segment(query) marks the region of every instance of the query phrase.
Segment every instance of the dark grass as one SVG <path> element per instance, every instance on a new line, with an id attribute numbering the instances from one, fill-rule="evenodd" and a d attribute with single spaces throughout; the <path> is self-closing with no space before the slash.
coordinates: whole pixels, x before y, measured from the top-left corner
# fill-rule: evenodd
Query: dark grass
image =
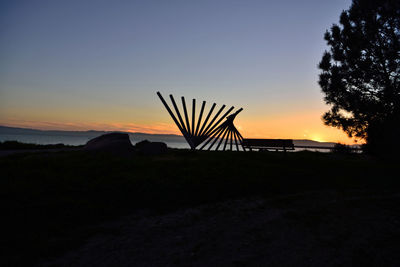
<path id="1" fill-rule="evenodd" d="M 387 162 L 369 158 L 359 154 L 346 155 L 312 152 L 279 153 L 195 152 L 180 150 L 172 150 L 168 154 L 160 156 L 144 156 L 118 157 L 108 154 L 96 154 L 79 151 L 69 152 L 21 154 L 0 158 L 1 177 L 0 182 L 1 211 L 3 220 L 1 248 L 4 264 L 29 265 L 42 258 L 57 255 L 76 246 L 83 240 L 100 230 L 91 226 L 106 220 L 114 219 L 139 209 L 149 209 L 162 213 L 181 208 L 228 199 L 258 196 L 265 197 L 309 191 L 332 190 L 349 194 L 355 190 L 362 190 L 368 194 L 377 192 L 381 194 L 398 192 L 400 183 L 398 178 L 399 168 L 395 162 Z M 276 205 L 285 205 L 284 201 Z"/>
<path id="2" fill-rule="evenodd" d="M 24 143 L 16 141 L 2 141 L 4 142 L 0 142 L 0 150 L 18 150 L 35 149 L 39 149 L 37 150 L 44 149 L 53 149 L 72 148 L 76 148 L 83 147 L 83 145 L 79 146 L 66 145 L 61 143 L 57 144 L 49 144 L 41 145 L 43 144 Z"/>

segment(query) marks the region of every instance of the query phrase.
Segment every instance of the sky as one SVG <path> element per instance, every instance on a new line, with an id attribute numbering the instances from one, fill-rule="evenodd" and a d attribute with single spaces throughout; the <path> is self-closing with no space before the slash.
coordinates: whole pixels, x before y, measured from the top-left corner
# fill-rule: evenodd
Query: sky
<path id="1" fill-rule="evenodd" d="M 219 108 L 222 104 L 244 109 L 236 119 L 235 124 L 245 138 L 276 138 L 307 139 L 348 143 L 353 143 L 341 130 L 323 125 L 321 117 L 329 108 L 324 102 L 318 82 L 319 71 L 317 65 L 327 47 L 323 37 L 325 31 L 338 22 L 340 13 L 349 8 L 352 0 L 314 0 L 296 1 L 292 0 L 200 1 L 183 0 L 159 1 L 108 1 L 64 0 L 35 1 L 1 0 L 0 5 L 0 125 L 41 129 L 74 130 L 117 130 L 153 133 L 180 133 L 156 95 L 159 90 L 166 98 L 171 93 L 177 98 L 185 96 L 187 102 L 206 100 L 208 109 L 214 101 Z"/>

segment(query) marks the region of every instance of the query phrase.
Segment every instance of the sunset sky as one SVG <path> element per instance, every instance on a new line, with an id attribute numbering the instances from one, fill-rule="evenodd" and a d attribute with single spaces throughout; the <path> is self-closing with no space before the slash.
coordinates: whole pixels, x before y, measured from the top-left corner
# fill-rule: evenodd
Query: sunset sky
<path id="1" fill-rule="evenodd" d="M 46 129 L 77 130 L 118 130 L 153 133 L 180 133 L 156 95 L 158 90 L 166 97 L 171 93 L 178 97 L 185 96 L 188 102 L 193 98 L 207 101 L 209 107 L 213 102 L 244 109 L 236 119 L 235 124 L 244 137 L 306 139 L 352 143 L 340 130 L 324 126 L 320 116 L 329 108 L 323 101 L 323 96 L 317 82 L 319 72 L 317 65 L 327 47 L 323 38 L 324 32 L 334 23 L 338 23 L 340 12 L 350 6 L 351 0 L 259 1 L 192 1 L 188 0 L 176 1 L 74 1 L 70 0 L 28 1 L 9 0 L 0 2 L 0 125 Z"/>

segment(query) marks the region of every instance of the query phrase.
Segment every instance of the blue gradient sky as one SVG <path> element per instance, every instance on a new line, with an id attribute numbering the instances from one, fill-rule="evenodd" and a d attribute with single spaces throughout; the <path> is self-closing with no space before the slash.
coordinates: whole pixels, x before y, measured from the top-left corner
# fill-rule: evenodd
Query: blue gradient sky
<path id="1" fill-rule="evenodd" d="M 89 1 L 0 1 L 0 124 L 48 129 L 117 129 L 153 132 L 176 132 L 176 128 L 155 95 L 156 91 L 205 100 L 245 108 L 236 122 L 245 135 L 255 137 L 294 138 L 308 138 L 327 141 L 348 141 L 340 131 L 323 126 L 320 116 L 328 107 L 324 105 L 318 84 L 318 72 L 317 65 L 326 47 L 323 37 L 324 32 L 334 23 L 338 22 L 340 12 L 350 6 L 351 0 L 320 1 Z"/>

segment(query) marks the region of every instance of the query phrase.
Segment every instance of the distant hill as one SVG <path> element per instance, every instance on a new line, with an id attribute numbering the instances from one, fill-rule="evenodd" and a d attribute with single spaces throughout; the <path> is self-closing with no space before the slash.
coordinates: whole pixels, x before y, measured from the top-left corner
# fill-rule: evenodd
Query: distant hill
<path id="1" fill-rule="evenodd" d="M 85 131 L 73 131 L 51 130 L 42 130 L 27 128 L 20 128 L 14 127 L 0 126 L 0 135 L 29 135 L 52 136 L 57 136 L 80 137 L 86 137 L 90 139 L 106 133 L 117 132 L 126 133 L 130 135 L 133 140 L 141 140 L 158 141 L 162 140 L 168 142 L 185 142 L 183 136 L 171 134 L 157 134 L 137 133 L 118 131 L 97 131 L 93 130 Z"/>
<path id="2" fill-rule="evenodd" d="M 303 139 L 295 140 L 297 139 L 293 140 L 295 146 L 311 146 L 328 147 L 332 147 L 337 143 L 331 142 L 322 142 L 311 140 Z"/>
<path id="3" fill-rule="evenodd" d="M 30 135 L 49 136 L 84 137 L 90 139 L 106 133 L 114 132 L 116 131 L 97 131 L 93 130 L 85 131 L 72 131 L 50 130 L 42 130 L 26 128 L 9 127 L 5 126 L 0 126 L 0 135 L 8 135 L 12 136 L 17 135 Z M 150 141 L 179 142 L 185 143 L 186 142 L 183 136 L 179 135 L 169 134 L 151 134 L 136 132 L 137 133 L 117 131 L 120 132 L 129 134 L 132 140 L 139 141 L 146 139 Z M 336 144 L 332 142 L 321 142 L 310 140 L 304 140 L 293 140 L 295 145 L 300 146 L 311 146 L 332 147 Z"/>

